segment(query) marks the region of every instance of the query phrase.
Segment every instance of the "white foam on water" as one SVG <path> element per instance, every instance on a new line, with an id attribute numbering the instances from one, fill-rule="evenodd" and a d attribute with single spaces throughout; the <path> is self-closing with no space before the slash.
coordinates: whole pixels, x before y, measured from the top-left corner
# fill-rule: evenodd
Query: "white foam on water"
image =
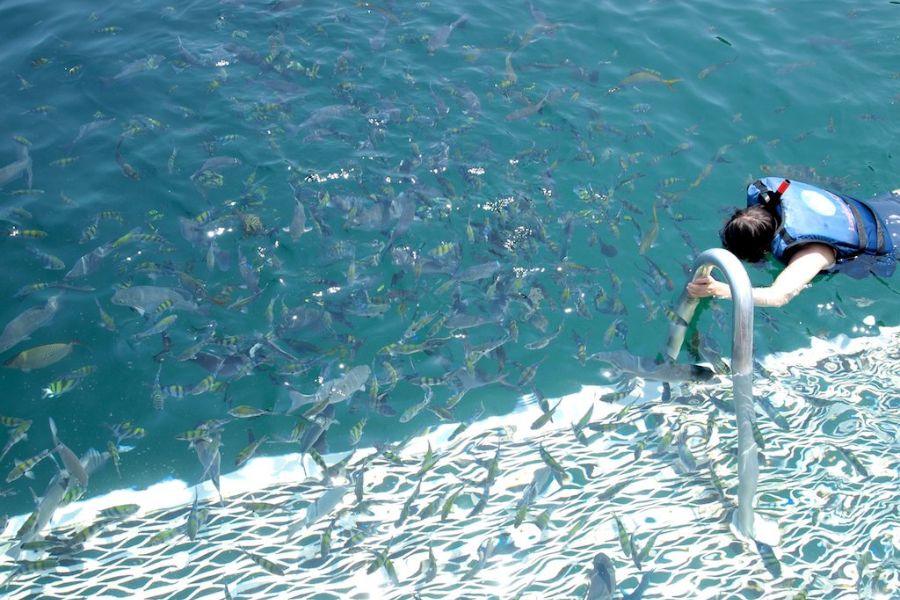
<path id="1" fill-rule="evenodd" d="M 762 365 L 767 368 L 772 369 L 786 365 L 799 366 L 810 366 L 829 356 L 845 354 L 854 354 L 888 342 L 900 335 L 900 326 L 895 327 L 879 327 L 875 335 L 868 336 L 850 337 L 843 334 L 831 338 L 811 337 L 809 347 L 786 352 L 780 352 L 767 355 L 759 359 Z M 869 325 L 868 317 L 863 321 Z M 874 326 L 874 316 L 871 322 Z"/>

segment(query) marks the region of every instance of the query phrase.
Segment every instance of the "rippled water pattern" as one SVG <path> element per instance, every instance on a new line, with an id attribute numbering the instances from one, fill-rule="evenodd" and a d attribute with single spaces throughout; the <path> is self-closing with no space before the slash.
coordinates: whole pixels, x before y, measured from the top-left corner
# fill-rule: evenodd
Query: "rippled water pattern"
<path id="1" fill-rule="evenodd" d="M 463 597 L 574 597 L 584 594 L 592 557 L 602 551 L 612 558 L 621 592 L 631 592 L 644 572 L 651 575 L 647 598 L 793 598 L 805 591 L 810 598 L 888 598 L 900 592 L 900 569 L 896 553 L 898 452 L 897 426 L 876 416 L 897 408 L 899 334 L 895 331 L 854 351 L 788 365 L 772 364 L 757 381 L 756 393 L 767 398 L 789 428 L 783 431 L 761 411 L 758 424 L 763 438 L 759 513 L 777 522 L 784 542 L 774 551 L 777 563 L 765 563 L 755 547 L 738 542 L 727 526 L 734 499 L 736 438 L 733 417 L 708 400 L 712 396 L 729 399 L 729 384 L 686 387 L 667 404 L 649 392 L 606 404 L 600 391 L 565 398 L 569 410 L 577 414 L 592 405 L 597 433 L 585 428 L 586 444 L 578 442 L 568 424 L 558 423 L 536 433 L 525 426 L 473 426 L 448 443 L 445 434 L 434 438 L 432 467 L 421 474 L 427 450 L 420 439 L 416 447 L 396 448 L 393 461 L 367 449 L 350 456 L 346 471 L 323 488 L 320 469 L 308 479 L 201 504 L 211 515 L 192 542 L 184 530 L 189 507 L 144 514 L 107 525 L 86 541 L 75 568 L 16 577 L 16 598 L 39 592 L 42 598 L 101 597 L 221 597 L 226 585 L 233 596 L 346 598 Z M 514 524 L 521 497 L 535 472 L 545 467 L 539 447 L 558 459 L 566 473 L 563 486 L 553 481 L 530 503 L 519 527 Z M 705 430 L 713 423 L 711 441 L 693 445 L 697 467 L 688 471 L 666 434 Z M 291 535 L 291 528 L 328 489 L 344 489 L 333 509 Z M 618 544 L 616 516 L 641 551 L 653 539 L 639 570 Z M 269 573 L 234 548 L 238 547 L 274 562 L 284 573 Z M 485 483 L 496 457 L 497 469 L 484 504 Z M 169 540 L 152 543 L 151 538 L 164 530 L 177 530 Z M 376 559 L 386 551 L 395 578 Z M 723 481 L 724 497 L 713 484 L 710 469 Z M 357 502 L 355 482 L 362 472 L 362 502 Z M 436 571 L 428 575 L 428 553 L 433 553 Z M 52 533 L 65 540 L 75 533 L 69 529 Z M 253 501 L 270 504 L 253 513 Z M 846 459 L 849 449 L 859 464 Z"/>
<path id="2" fill-rule="evenodd" d="M 314 449 L 327 456 L 418 439 L 438 424 L 508 417 L 538 394 L 548 401 L 617 379 L 619 374 L 587 359 L 592 353 L 625 350 L 650 358 L 662 349 L 670 310 L 695 254 L 718 243 L 718 228 L 756 176 L 783 175 L 865 198 L 897 187 L 899 7 L 896 3 L 533 2 L 201 2 L 42 3 L 12 0 L 0 4 L 0 76 L 5 98 L 0 133 L 0 298 L 3 445 L 0 517 L 30 514 L 38 497 L 59 491 L 58 453 L 35 464 L 30 480 L 16 464 L 54 448 L 48 418 L 73 456 L 104 463 L 91 473 L 85 498 L 174 478 L 195 485 L 211 475 L 195 450 L 218 443 L 223 475 L 250 458 Z M 628 419 L 656 411 L 667 419 L 662 431 L 653 422 L 641 458 L 632 460 L 643 429 L 631 425 L 580 447 L 567 431 L 534 439 L 491 432 L 441 448 L 440 462 L 422 483 L 422 500 L 465 486 L 445 523 L 411 517 L 393 537 L 382 516 L 415 489 L 411 475 L 424 449 L 412 442 L 403 466 L 372 457 L 366 495 L 394 500 L 373 506 L 365 541 L 344 552 L 345 520 L 335 522 L 333 551 L 322 565 L 306 565 L 324 588 L 367 585 L 335 574 L 350 563 L 363 574 L 374 553 L 389 548 L 401 583 L 387 586 L 379 569 L 372 575 L 390 594 L 409 595 L 416 565 L 430 538 L 441 569 L 422 594 L 467 582 L 474 595 L 521 589 L 566 594 L 581 586 L 592 552 L 608 551 L 630 592 L 639 576 L 613 544 L 612 511 L 642 544 L 659 530 L 647 596 L 689 595 L 692 588 L 741 590 L 750 581 L 837 596 L 897 587 L 884 529 L 896 522 L 896 375 L 896 359 L 872 352 L 819 366 L 788 366 L 783 400 L 791 428 L 774 431 L 763 416 L 759 426 L 768 441 L 760 502 L 823 504 L 776 552 L 784 565 L 783 581 L 760 572 L 760 561 L 726 534 L 721 509 L 702 478 L 658 469 L 674 455 L 653 450 L 679 413 L 694 444 L 707 405 L 644 405 Z M 898 324 L 900 293 L 894 280 L 838 278 L 824 278 L 783 309 L 756 311 L 756 356 L 806 347 L 812 337 L 868 336 Z M 250 588 L 270 580 L 232 549 L 205 541 L 238 534 L 248 550 L 291 565 L 303 549 L 283 543 L 289 509 L 259 517 L 241 511 L 229 495 L 224 508 L 212 504 L 198 552 L 170 557 L 212 587 L 238 559 Z M 537 440 L 572 472 L 573 484 L 539 499 L 531 518 L 554 505 L 543 532 L 517 534 L 518 551 L 500 541 L 514 499 L 538 463 Z M 702 304 L 684 359 L 719 364 L 730 345 L 729 304 Z M 93 561 L 141 562 L 100 550 L 77 554 L 60 567 L 141 588 L 158 584 L 146 576 L 90 567 Z M 110 526 L 123 551 L 140 553 L 151 533 L 185 518 L 173 513 Z M 502 469 L 480 516 L 462 519 L 485 475 L 465 447 L 487 459 L 499 444 Z M 466 577 L 476 546 L 489 536 L 499 543 L 478 573 Z M 21 574 L 12 585 L 38 580 L 84 590 L 80 577 Z M 583 501 L 626 479 L 634 483 L 599 506 Z M 327 431 L 318 441 L 300 430 L 302 412 Z M 768 285 L 778 267 L 750 268 L 753 283 Z M 302 404 L 293 416 L 283 414 L 300 393 L 332 401 Z M 0 576 L 29 567 L 4 554 Z M 297 509 L 321 489 L 313 486 L 284 507 Z M 570 511 L 586 518 L 583 528 L 569 536 Z M 712 451 L 722 475 L 732 472 L 731 459 Z M 6 546 L 19 526 L 15 518 L 1 533 Z M 848 468 L 855 455 L 867 466 L 868 476 Z M 170 573 L 163 580 L 186 585 L 193 579 Z M 284 577 L 311 586 L 294 567 Z M 647 514 L 670 505 L 668 521 Z M 37 538 L 61 522 L 57 512 Z"/>

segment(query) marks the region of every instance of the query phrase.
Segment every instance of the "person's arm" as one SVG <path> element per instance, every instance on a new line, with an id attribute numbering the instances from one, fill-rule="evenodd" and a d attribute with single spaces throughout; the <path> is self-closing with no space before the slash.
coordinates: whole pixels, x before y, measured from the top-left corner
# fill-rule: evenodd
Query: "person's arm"
<path id="1" fill-rule="evenodd" d="M 832 248 L 823 244 L 811 243 L 803 246 L 794 253 L 787 267 L 781 271 L 770 287 L 753 287 L 752 292 L 753 303 L 757 306 L 782 307 L 799 293 L 817 274 L 833 265 L 835 261 L 835 254 Z M 727 283 L 718 281 L 710 276 L 700 278 L 687 284 L 687 291 L 690 296 L 700 298 L 709 296 L 727 299 L 731 298 L 730 288 Z"/>

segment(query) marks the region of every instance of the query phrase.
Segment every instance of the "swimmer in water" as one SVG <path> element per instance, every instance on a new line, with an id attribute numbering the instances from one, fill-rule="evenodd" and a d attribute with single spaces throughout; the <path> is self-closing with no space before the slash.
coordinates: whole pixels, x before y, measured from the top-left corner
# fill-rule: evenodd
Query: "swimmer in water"
<path id="1" fill-rule="evenodd" d="M 770 252 L 785 266 L 770 287 L 753 287 L 752 295 L 755 306 L 783 307 L 820 273 L 842 272 L 856 278 L 872 274 L 882 277 L 892 276 L 900 251 L 900 188 L 864 202 L 803 183 L 775 177 L 769 177 L 755 182 L 748 187 L 746 208 L 735 211 L 720 233 L 723 246 L 745 262 L 760 262 Z M 706 275 L 687 284 L 687 293 L 694 298 L 710 297 L 731 298 L 729 285 Z"/>

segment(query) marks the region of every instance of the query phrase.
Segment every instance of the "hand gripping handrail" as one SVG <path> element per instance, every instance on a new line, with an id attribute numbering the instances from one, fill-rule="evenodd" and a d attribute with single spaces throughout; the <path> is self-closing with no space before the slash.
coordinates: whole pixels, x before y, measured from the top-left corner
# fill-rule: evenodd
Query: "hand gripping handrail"
<path id="1" fill-rule="evenodd" d="M 738 503 L 736 525 L 740 533 L 749 538 L 754 538 L 754 504 L 758 478 L 757 446 L 753 434 L 753 425 L 755 417 L 752 390 L 753 309 L 752 287 L 745 269 L 738 259 L 727 250 L 715 248 L 706 250 L 695 259 L 692 268 L 694 272 L 692 280 L 708 275 L 715 266 L 722 271 L 730 288 L 733 304 L 732 386 L 738 433 Z M 666 354 L 672 362 L 678 357 L 688 325 L 692 319 L 699 300 L 691 297 L 683 290 L 676 310 L 677 320 L 670 325 Z"/>

